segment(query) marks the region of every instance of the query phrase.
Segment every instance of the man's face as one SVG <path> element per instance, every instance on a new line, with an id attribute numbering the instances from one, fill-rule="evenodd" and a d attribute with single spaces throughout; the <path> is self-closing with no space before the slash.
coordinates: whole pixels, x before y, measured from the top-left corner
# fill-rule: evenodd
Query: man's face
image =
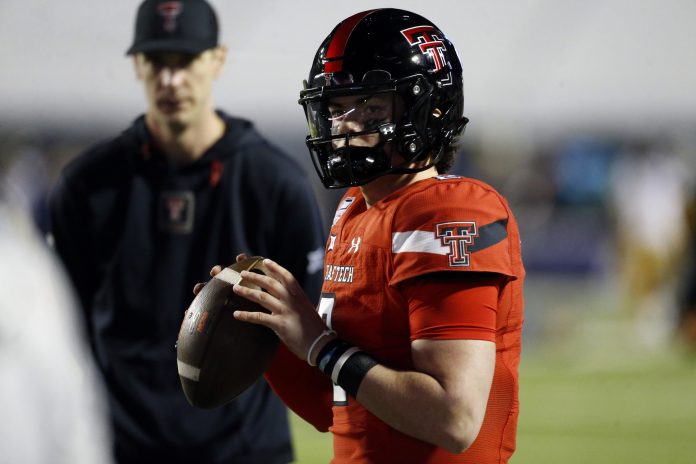
<path id="1" fill-rule="evenodd" d="M 212 84 L 221 72 L 225 61 L 226 50 L 221 47 L 207 50 L 197 55 L 175 52 L 138 53 L 134 58 L 137 77 L 144 83 L 149 108 L 147 113 L 159 122 L 181 130 L 196 122 L 205 111 L 213 108 L 211 96 Z"/>
<path id="2" fill-rule="evenodd" d="M 373 129 L 384 123 L 395 122 L 395 115 L 400 115 L 403 111 L 401 100 L 392 93 L 383 93 L 379 94 L 346 96 L 333 98 L 329 102 L 329 113 L 332 135 L 339 135 L 355 133 Z M 377 145 L 380 137 L 378 133 L 371 133 L 349 138 L 350 146 L 360 146 L 369 147 Z M 334 139 L 332 143 L 334 148 L 339 148 L 345 145 L 345 139 Z"/>

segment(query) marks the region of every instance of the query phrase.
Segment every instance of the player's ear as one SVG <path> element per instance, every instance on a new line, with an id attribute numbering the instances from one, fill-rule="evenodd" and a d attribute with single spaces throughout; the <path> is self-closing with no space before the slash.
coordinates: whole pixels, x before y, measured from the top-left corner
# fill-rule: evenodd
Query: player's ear
<path id="1" fill-rule="evenodd" d="M 219 45 L 212 50 L 213 54 L 214 64 L 214 78 L 218 78 L 222 73 L 227 58 L 227 54 L 228 48 L 224 45 Z"/>
<path id="2" fill-rule="evenodd" d="M 143 53 L 135 53 L 132 57 L 134 69 L 136 76 L 138 80 L 144 80 L 144 69 L 145 61 Z"/>

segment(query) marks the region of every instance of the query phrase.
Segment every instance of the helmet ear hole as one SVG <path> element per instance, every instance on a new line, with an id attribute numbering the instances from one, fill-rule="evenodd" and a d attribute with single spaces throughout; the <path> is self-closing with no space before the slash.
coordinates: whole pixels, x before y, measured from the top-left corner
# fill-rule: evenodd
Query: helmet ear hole
<path id="1" fill-rule="evenodd" d="M 410 161 L 414 161 L 416 157 L 420 152 L 423 147 L 422 141 L 419 137 L 416 137 L 406 140 L 401 144 L 399 152 L 406 160 Z"/>

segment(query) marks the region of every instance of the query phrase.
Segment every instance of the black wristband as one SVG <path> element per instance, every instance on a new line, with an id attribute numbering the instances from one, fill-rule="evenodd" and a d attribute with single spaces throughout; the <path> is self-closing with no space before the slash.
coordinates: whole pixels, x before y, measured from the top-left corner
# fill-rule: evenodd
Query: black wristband
<path id="1" fill-rule="evenodd" d="M 322 349 L 317 357 L 317 365 L 321 371 L 327 375 L 331 376 L 332 371 L 339 357 L 351 347 L 351 345 L 343 340 L 337 338 L 328 342 Z"/>
<path id="2" fill-rule="evenodd" d="M 357 351 L 350 356 L 340 368 L 338 374 L 336 383 L 346 391 L 350 395 L 354 398 L 357 398 L 358 389 L 367 372 L 373 367 L 378 364 L 371 356 L 361 351 Z"/>

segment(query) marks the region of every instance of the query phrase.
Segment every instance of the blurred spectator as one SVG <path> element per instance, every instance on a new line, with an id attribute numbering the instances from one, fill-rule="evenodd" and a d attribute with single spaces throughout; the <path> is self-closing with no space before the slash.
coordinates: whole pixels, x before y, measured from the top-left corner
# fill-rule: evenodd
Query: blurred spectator
<path id="1" fill-rule="evenodd" d="M 43 235 L 48 232 L 48 213 L 46 199 L 50 184 L 50 168 L 45 157 L 36 145 L 30 143 L 23 145 L 16 155 L 7 173 L 7 178 L 16 189 L 23 209 L 31 214 L 31 217 Z"/>
<path id="2" fill-rule="evenodd" d="M 688 169 L 681 158 L 668 144 L 653 142 L 632 143 L 618 158 L 613 167 L 612 178 L 612 205 L 616 223 L 618 266 L 622 292 L 622 306 L 635 317 L 644 342 L 651 344 L 662 342 L 670 335 L 674 313 L 674 291 L 679 259 L 683 253 L 687 229 L 685 216 L 688 186 L 690 181 Z"/>
<path id="3" fill-rule="evenodd" d="M 33 129 L 25 128 L 14 130 L 7 128 L 0 124 L 0 172 L 3 178 L 5 194 L 11 192 L 12 202 L 14 207 L 25 213 L 43 235 L 48 231 L 48 216 L 46 198 L 49 190 L 54 169 L 50 164 L 41 135 Z"/>
<path id="4" fill-rule="evenodd" d="M 688 252 L 686 255 L 686 260 L 678 291 L 678 306 L 677 329 L 678 334 L 687 344 L 691 348 L 696 350 L 696 191 L 692 191 L 692 194 L 687 205 L 687 221 L 689 228 Z"/>
<path id="5" fill-rule="evenodd" d="M 0 407 L 3 416 L 0 422 L 0 462 L 23 464 L 74 464 L 78 463 L 103 464 L 110 463 L 110 441 L 104 392 L 76 317 L 77 303 L 64 276 L 64 272 L 46 248 L 25 210 L 10 204 L 8 187 L 0 182 L 0 278 L 4 290 L 0 292 Z M 19 196 L 15 189 L 14 199 Z"/>
<path id="6" fill-rule="evenodd" d="M 604 271 L 606 263 L 604 257 L 608 236 L 603 201 L 606 195 L 608 181 L 607 166 L 615 153 L 611 143 L 600 138 L 584 137 L 573 137 L 559 145 L 555 144 L 540 150 L 515 169 L 506 182 L 503 191 L 512 199 L 515 210 L 519 212 L 521 234 L 524 238 L 523 255 L 526 269 L 530 272 L 584 276 L 594 275 Z"/>
<path id="7" fill-rule="evenodd" d="M 616 152 L 615 144 L 601 138 L 585 136 L 573 138 L 568 142 L 562 145 L 556 154 L 554 178 L 557 190 L 557 202 L 562 205 L 577 206 L 600 206 L 606 197 L 609 181 L 610 166 Z"/>

